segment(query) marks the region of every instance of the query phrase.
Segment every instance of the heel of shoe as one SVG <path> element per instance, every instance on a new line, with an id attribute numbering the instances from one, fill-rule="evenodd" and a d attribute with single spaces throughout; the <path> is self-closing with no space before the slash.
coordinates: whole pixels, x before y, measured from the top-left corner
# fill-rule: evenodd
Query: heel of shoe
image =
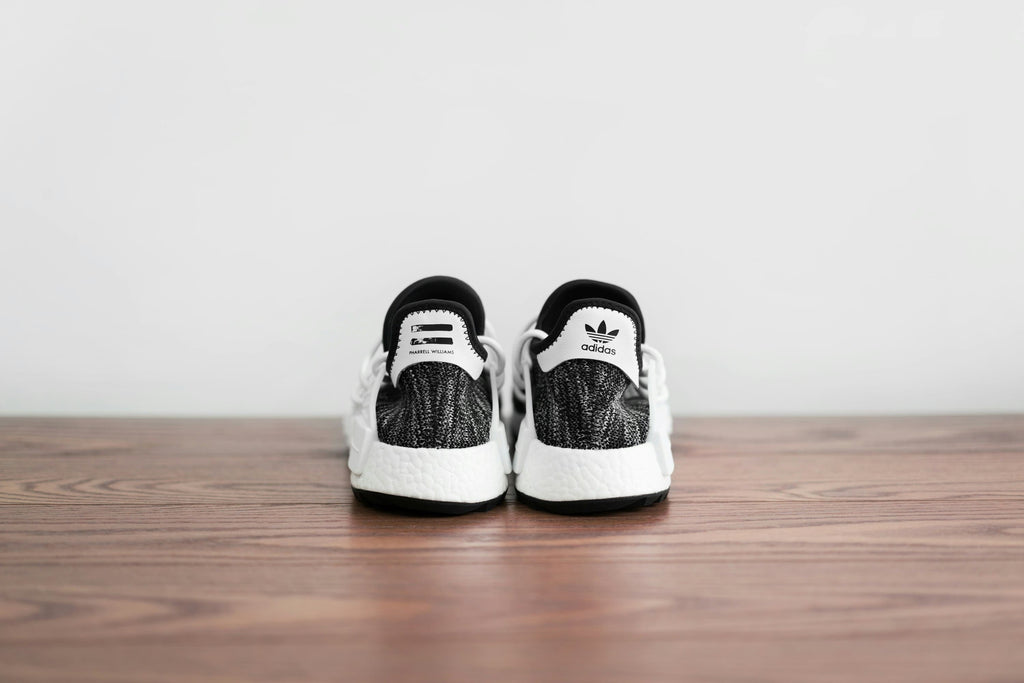
<path id="1" fill-rule="evenodd" d="M 459 367 L 447 363 L 425 362 L 405 369 L 399 387 L 387 383 L 381 390 L 376 405 L 377 431 L 381 441 L 395 446 L 432 449 L 457 449 L 481 445 L 487 442 L 493 417 L 492 393 L 486 378 L 473 379 Z"/>
<path id="2" fill-rule="evenodd" d="M 549 372 L 543 372 L 537 367 L 532 368 L 533 412 L 537 435 L 544 443 L 571 449 L 575 448 L 595 450 L 624 448 L 643 444 L 648 438 L 650 409 L 646 398 L 631 391 L 629 381 L 619 368 L 597 360 L 578 359 L 563 362 Z"/>

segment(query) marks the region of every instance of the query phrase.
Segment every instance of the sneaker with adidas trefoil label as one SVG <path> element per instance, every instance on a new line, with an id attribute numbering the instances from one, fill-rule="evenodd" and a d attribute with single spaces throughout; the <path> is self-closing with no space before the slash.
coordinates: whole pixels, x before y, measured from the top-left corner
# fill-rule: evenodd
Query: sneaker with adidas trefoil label
<path id="1" fill-rule="evenodd" d="M 672 423 L 662 356 L 645 343 L 644 321 L 634 296 L 618 286 L 590 280 L 576 280 L 563 285 L 553 292 L 520 339 L 514 358 L 513 413 L 508 423 L 515 440 L 514 472 L 517 499 L 535 508 L 566 514 L 603 512 L 650 505 L 666 499 L 674 466 L 670 441 Z"/>

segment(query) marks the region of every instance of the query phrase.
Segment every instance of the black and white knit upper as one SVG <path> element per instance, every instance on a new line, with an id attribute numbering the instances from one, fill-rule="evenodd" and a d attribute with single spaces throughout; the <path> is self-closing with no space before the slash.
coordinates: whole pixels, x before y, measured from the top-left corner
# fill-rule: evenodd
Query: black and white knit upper
<path id="1" fill-rule="evenodd" d="M 387 377 L 379 392 L 376 406 L 378 435 L 382 442 L 412 448 L 465 448 L 484 444 L 489 440 L 492 409 L 490 382 L 485 372 L 475 381 L 462 369 L 454 365 L 436 362 L 424 362 L 409 367 L 401 374 L 397 388 Z"/>

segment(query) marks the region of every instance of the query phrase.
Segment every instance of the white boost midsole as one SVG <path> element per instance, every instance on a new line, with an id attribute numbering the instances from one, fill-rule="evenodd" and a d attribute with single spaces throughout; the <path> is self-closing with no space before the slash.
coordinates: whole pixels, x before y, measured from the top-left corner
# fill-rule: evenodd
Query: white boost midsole
<path id="1" fill-rule="evenodd" d="M 461 503 L 471 503 L 489 501 L 502 495 L 508 487 L 507 449 L 503 435 L 479 446 L 449 449 L 401 447 L 373 440 L 359 457 L 359 464 L 351 473 L 351 485 L 357 489 L 425 500 Z"/>
<path id="2" fill-rule="evenodd" d="M 653 494 L 667 490 L 671 483 L 671 467 L 664 466 L 654 443 L 649 442 L 626 448 L 597 450 L 563 448 L 547 445 L 534 438 L 528 437 L 528 441 L 516 445 L 516 490 L 529 496 L 548 501 L 573 501 L 596 500 Z"/>

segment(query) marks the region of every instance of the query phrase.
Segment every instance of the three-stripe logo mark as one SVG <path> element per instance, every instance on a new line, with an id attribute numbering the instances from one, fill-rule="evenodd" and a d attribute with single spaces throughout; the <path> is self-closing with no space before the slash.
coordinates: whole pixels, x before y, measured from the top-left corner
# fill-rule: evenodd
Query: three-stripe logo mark
<path id="1" fill-rule="evenodd" d="M 432 332 L 450 332 L 454 329 L 452 324 L 417 324 L 410 327 L 411 333 Z M 439 344 L 444 345 L 453 345 L 453 337 L 437 336 L 429 336 L 427 337 L 411 338 L 411 345 Z"/>
<path id="2" fill-rule="evenodd" d="M 595 342 L 606 344 L 616 338 L 619 332 L 618 329 L 609 331 L 606 326 L 606 322 L 602 320 L 596 330 L 588 324 L 585 324 L 586 334 Z"/>

